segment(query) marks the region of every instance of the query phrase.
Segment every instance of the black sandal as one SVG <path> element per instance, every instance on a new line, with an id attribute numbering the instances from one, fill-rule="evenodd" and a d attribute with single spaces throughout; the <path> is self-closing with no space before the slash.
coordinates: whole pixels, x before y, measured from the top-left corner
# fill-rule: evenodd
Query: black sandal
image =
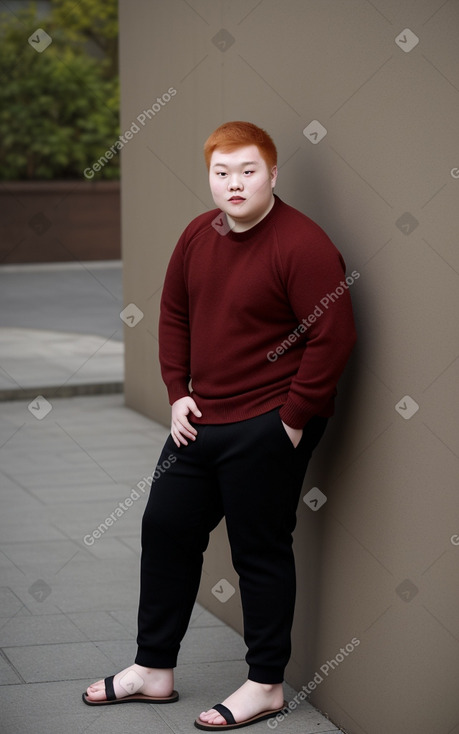
<path id="1" fill-rule="evenodd" d="M 196 719 L 194 723 L 195 727 L 204 731 L 225 730 L 241 728 L 273 717 L 282 712 L 287 705 L 284 700 L 284 707 L 273 711 L 263 712 L 251 718 L 238 723 L 236 722 L 232 713 L 225 705 L 219 703 L 211 707 L 214 709 L 224 718 L 227 723 L 226 725 L 207 724 L 199 719 Z"/>
<path id="2" fill-rule="evenodd" d="M 94 706 L 99 706 L 121 704 L 135 702 L 139 703 L 160 704 L 174 703 L 179 699 L 179 695 L 177 691 L 173 691 L 169 697 L 157 697 L 149 696 L 139 693 L 134 694 L 121 698 L 116 698 L 113 684 L 114 676 L 111 676 L 104 679 L 106 695 L 106 700 L 98 701 L 92 701 L 85 691 L 82 695 L 83 700 L 87 705 Z"/>

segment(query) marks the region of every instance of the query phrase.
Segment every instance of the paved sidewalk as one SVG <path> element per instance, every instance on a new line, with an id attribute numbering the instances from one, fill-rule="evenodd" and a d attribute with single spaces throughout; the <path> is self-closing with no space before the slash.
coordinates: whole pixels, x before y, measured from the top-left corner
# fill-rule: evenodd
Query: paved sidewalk
<path id="1" fill-rule="evenodd" d="M 3 402 L 0 407 L 0 563 L 2 578 L 0 592 L 0 731 L 4 734 L 99 734 L 182 733 L 194 731 L 193 718 L 241 684 L 246 674 L 244 642 L 238 634 L 197 605 L 182 649 L 176 679 L 181 701 L 170 706 L 136 705 L 91 709 L 82 703 L 81 694 L 90 681 L 113 673 L 130 663 L 134 656 L 139 572 L 139 529 L 148 490 L 143 488 L 144 479 L 152 472 L 168 430 L 124 406 L 122 394 L 52 399 L 37 412 L 27 401 Z M 283 734 L 307 734 L 339 731 L 305 701 L 277 727 Z M 98 537 L 94 531 L 122 503 L 125 509 Z M 250 728 L 259 734 L 273 730 L 265 721 Z M 289 701 L 295 692 L 286 685 L 284 694 Z M 218 579 L 203 578 L 202 583 L 214 584 Z"/>
<path id="2" fill-rule="evenodd" d="M 119 315 L 123 308 L 122 287 L 122 266 L 120 261 L 4 266 L 0 266 L 0 400 L 31 399 L 37 394 L 65 396 L 106 392 L 121 392 L 123 388 L 124 366 L 123 323 Z"/>

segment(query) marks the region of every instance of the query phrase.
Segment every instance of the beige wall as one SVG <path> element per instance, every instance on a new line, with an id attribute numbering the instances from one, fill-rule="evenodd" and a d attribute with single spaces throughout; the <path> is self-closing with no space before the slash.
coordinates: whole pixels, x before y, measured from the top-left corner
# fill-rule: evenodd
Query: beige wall
<path id="1" fill-rule="evenodd" d="M 253 2 L 239 0 L 139 1 L 134 4 L 121 0 L 122 127 L 123 131 L 172 86 L 177 93 L 129 141 L 122 153 L 122 203 L 125 306 L 133 301 L 145 316 L 134 328 L 126 327 L 126 404 L 167 424 L 169 409 L 156 358 L 158 307 L 166 265 L 179 235 L 190 219 L 212 206 L 200 147 L 209 133 L 224 120 L 247 119 L 268 129 L 278 145 L 280 170 L 277 194 L 322 224 L 344 255 L 349 269 L 361 273 L 352 288 L 360 343 L 342 381 L 336 416 L 309 471 L 303 490 L 318 486 L 328 499 L 315 513 L 301 500 L 295 541 L 298 564 L 299 595 L 294 630 L 294 651 L 287 678 L 297 688 L 323 678 L 310 700 L 351 734 L 459 734 L 459 662 L 458 547 L 449 539 L 459 536 L 457 413 L 459 265 L 457 242 L 459 93 L 458 66 L 459 3 L 455 0 L 292 0 Z M 207 557 L 199 600 L 228 622 L 240 629 L 239 595 L 221 604 L 210 591 L 222 577 L 236 586 L 223 530 L 218 528 Z M 314 145 L 302 131 L 314 119 L 327 129 L 327 135 Z M 408 394 L 420 409 L 407 420 L 394 407 Z M 339 652 L 355 637 L 361 643 L 346 656 Z M 412 37 L 407 28 L 420 39 L 407 53 Z M 407 417 L 410 404 L 402 400 L 401 411 Z"/>

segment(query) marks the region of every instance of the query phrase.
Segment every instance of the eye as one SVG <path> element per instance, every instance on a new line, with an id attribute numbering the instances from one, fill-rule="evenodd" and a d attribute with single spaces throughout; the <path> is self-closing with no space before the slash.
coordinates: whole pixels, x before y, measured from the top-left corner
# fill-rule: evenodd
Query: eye
<path id="1" fill-rule="evenodd" d="M 249 174 L 249 175 L 255 172 L 252 170 L 247 170 L 243 172 L 245 173 L 243 174 Z"/>
<path id="2" fill-rule="evenodd" d="M 222 172 L 223 171 L 219 172 L 217 172 L 216 171 L 217 177 L 221 177 L 222 178 L 226 176 L 227 175 L 226 172 Z"/>

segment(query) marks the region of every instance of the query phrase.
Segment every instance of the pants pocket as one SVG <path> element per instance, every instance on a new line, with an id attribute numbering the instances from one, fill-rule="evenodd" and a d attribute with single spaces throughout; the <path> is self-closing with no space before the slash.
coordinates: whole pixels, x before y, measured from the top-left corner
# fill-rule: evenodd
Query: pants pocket
<path id="1" fill-rule="evenodd" d="M 302 438 L 295 448 L 292 442 L 284 427 L 282 420 L 280 416 L 279 409 L 275 409 L 275 415 L 278 428 L 278 432 L 281 431 L 282 440 L 284 443 L 287 442 L 290 449 L 294 452 L 296 452 L 303 440 L 304 432 Z"/>

